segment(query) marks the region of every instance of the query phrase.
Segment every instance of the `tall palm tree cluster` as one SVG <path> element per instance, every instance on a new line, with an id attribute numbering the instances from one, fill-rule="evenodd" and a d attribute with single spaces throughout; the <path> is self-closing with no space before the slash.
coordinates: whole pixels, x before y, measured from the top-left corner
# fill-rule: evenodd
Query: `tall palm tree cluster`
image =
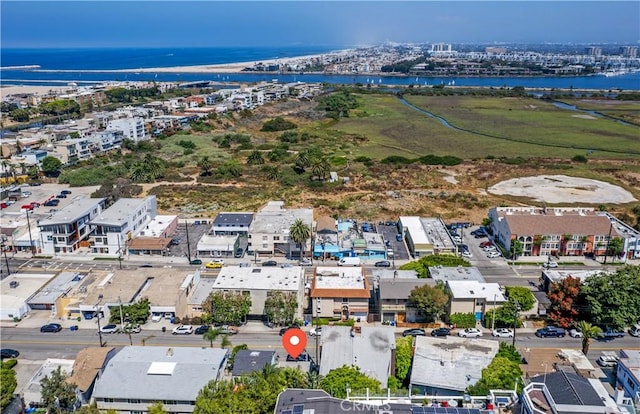
<path id="1" fill-rule="evenodd" d="M 306 242 L 311 236 L 311 228 L 301 219 L 299 218 L 294 221 L 289 230 L 289 236 L 291 240 L 300 245 L 300 256 L 304 258 L 304 249 Z"/>

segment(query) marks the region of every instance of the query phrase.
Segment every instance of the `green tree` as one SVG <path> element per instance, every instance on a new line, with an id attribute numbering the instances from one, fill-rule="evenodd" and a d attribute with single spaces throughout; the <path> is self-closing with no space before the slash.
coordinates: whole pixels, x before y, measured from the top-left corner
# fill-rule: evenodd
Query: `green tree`
<path id="1" fill-rule="evenodd" d="M 517 302 L 519 306 L 521 311 L 525 312 L 533 309 L 535 302 L 535 298 L 531 290 L 526 287 L 513 286 L 511 287 L 506 287 L 506 295 L 511 302 Z"/>
<path id="2" fill-rule="evenodd" d="M 233 366 L 236 354 L 241 350 L 247 350 L 249 345 L 245 344 L 241 344 L 233 347 L 228 359 L 228 364 L 227 364 L 229 369 L 233 369 Z"/>
<path id="3" fill-rule="evenodd" d="M 431 286 L 426 284 L 421 286 L 415 287 L 411 292 L 409 296 L 409 300 L 420 312 L 424 316 L 429 320 L 433 321 L 440 317 L 444 312 L 449 300 L 449 297 L 441 283 L 440 283 L 435 286 Z"/>
<path id="4" fill-rule="evenodd" d="M 217 340 L 218 336 L 221 334 L 221 330 L 210 327 L 209 328 L 203 335 L 203 340 L 209 341 L 210 343 L 210 347 L 213 348 L 213 342 Z"/>
<path id="5" fill-rule="evenodd" d="M 512 259 L 516 259 L 523 254 L 523 245 L 521 241 L 517 239 L 512 239 L 510 245 L 510 256 Z"/>
<path id="6" fill-rule="evenodd" d="M 395 378 L 399 381 L 400 385 L 408 385 L 409 375 L 412 362 L 413 347 L 413 337 L 407 337 L 396 339 L 396 361 L 395 368 L 396 366 Z"/>
<path id="7" fill-rule="evenodd" d="M 373 394 L 380 391 L 380 382 L 363 374 L 357 366 L 344 366 L 329 371 L 320 381 L 320 388 L 336 398 L 346 398 L 348 388 L 357 392 L 364 392 L 367 388 Z"/>
<path id="8" fill-rule="evenodd" d="M 418 278 L 429 278 L 429 273 L 428 268 L 440 266 L 447 267 L 468 267 L 472 265 L 466 260 L 455 255 L 449 254 L 434 254 L 436 255 L 422 256 L 419 260 L 410 262 L 405 264 L 400 267 L 400 270 L 415 270 L 418 274 Z"/>
<path id="9" fill-rule="evenodd" d="M 607 246 L 607 255 L 612 257 L 612 263 L 614 262 L 616 257 L 619 257 L 623 251 L 624 246 L 624 242 L 622 238 L 618 237 L 613 237 L 609 242 Z"/>
<path id="10" fill-rule="evenodd" d="M 194 414 L 226 414 L 249 413 L 259 413 L 257 403 L 246 390 L 242 379 L 236 379 L 231 381 L 222 380 L 209 382 L 205 387 L 200 390 L 195 403 Z"/>
<path id="11" fill-rule="evenodd" d="M 279 167 L 274 165 L 267 165 L 261 168 L 262 173 L 267 179 L 272 181 L 276 181 L 280 178 L 281 174 Z"/>
<path id="12" fill-rule="evenodd" d="M 148 413 L 151 414 L 168 414 L 168 411 L 164 409 L 162 402 L 155 402 L 155 403 L 149 406 L 148 409 Z"/>
<path id="13" fill-rule="evenodd" d="M 476 326 L 476 321 L 475 314 L 471 313 L 454 313 L 449 316 L 449 322 L 455 325 L 457 329 L 471 328 Z"/>
<path id="14" fill-rule="evenodd" d="M 477 383 L 467 388 L 467 392 L 472 395 L 488 395 L 491 389 L 513 389 L 516 385 L 521 389 L 520 379 L 522 372 L 519 366 L 519 362 L 515 362 L 504 356 L 496 356 L 489 365 L 488 367 L 482 370 L 482 377 Z"/>
<path id="15" fill-rule="evenodd" d="M 315 159 L 312 165 L 312 176 L 316 177 L 320 180 L 325 180 L 329 174 L 331 166 L 326 158 L 322 157 L 323 158 Z"/>
<path id="16" fill-rule="evenodd" d="M 513 301 L 508 301 L 502 306 L 498 306 L 497 308 L 489 310 L 483 315 L 483 325 L 488 328 L 497 327 L 513 327 L 515 323 L 517 327 L 521 327 L 521 321 L 516 318 L 516 309 Z"/>
<path id="17" fill-rule="evenodd" d="M 2 367 L 0 370 L 0 403 L 2 411 L 8 406 L 12 399 L 17 385 L 16 372 L 12 369 Z"/>
<path id="18" fill-rule="evenodd" d="M 9 117 L 13 119 L 16 122 L 28 122 L 30 119 L 30 114 L 28 110 L 24 109 L 15 109 L 9 113 Z"/>
<path id="19" fill-rule="evenodd" d="M 581 331 L 583 336 L 582 339 L 582 351 L 585 356 L 588 354 L 589 349 L 592 339 L 601 337 L 603 333 L 602 329 L 600 327 L 592 325 L 591 323 L 584 321 L 580 321 L 577 326 Z"/>
<path id="20" fill-rule="evenodd" d="M 212 176 L 213 166 L 209 157 L 207 156 L 203 156 L 198 162 L 198 166 L 200 169 L 200 175 L 203 176 Z"/>
<path id="21" fill-rule="evenodd" d="M 301 219 L 298 217 L 290 227 L 289 232 L 289 238 L 299 245 L 300 249 L 300 256 L 304 258 L 304 249 L 306 242 L 310 237 L 311 233 L 310 227 Z"/>
<path id="22" fill-rule="evenodd" d="M 148 298 L 144 297 L 139 300 L 139 301 L 129 305 L 109 307 L 110 313 L 109 323 L 120 323 L 121 320 L 126 318 L 130 319 L 133 324 L 144 324 L 147 322 L 150 310 L 150 303 Z M 123 318 L 120 314 L 121 308 L 123 313 Z"/>
<path id="23" fill-rule="evenodd" d="M 35 180 L 39 178 L 40 172 L 40 171 L 37 165 L 33 165 L 28 169 L 27 173 L 30 179 Z"/>
<path id="24" fill-rule="evenodd" d="M 40 383 L 41 389 L 41 399 L 48 411 L 53 412 L 68 411 L 72 411 L 76 402 L 76 396 L 75 392 L 77 385 L 68 382 L 68 375 L 59 367 L 50 374 L 41 379 Z"/>
<path id="25" fill-rule="evenodd" d="M 620 329 L 635 324 L 640 318 L 640 266 L 626 266 L 611 274 L 603 273 L 587 278 L 580 290 L 580 304 L 588 304 L 588 310 L 580 317 L 598 325 L 607 325 L 611 327 Z"/>
<path id="26" fill-rule="evenodd" d="M 289 325 L 293 323 L 297 312 L 298 305 L 295 293 L 291 292 L 273 291 L 265 300 L 265 305 L 264 313 L 269 321 L 277 325 Z"/>
<path id="27" fill-rule="evenodd" d="M 251 296 L 238 293 L 215 291 L 208 297 L 203 306 L 207 313 L 204 319 L 210 319 L 215 323 L 239 325 L 244 319 L 249 312 L 251 307 Z"/>
<path id="28" fill-rule="evenodd" d="M 59 159 L 52 156 L 47 156 L 42 159 L 41 166 L 43 173 L 47 176 L 54 176 L 59 173 L 62 166 L 62 162 Z"/>
<path id="29" fill-rule="evenodd" d="M 267 132 L 282 131 L 298 128 L 296 124 L 281 117 L 276 117 L 275 119 L 269 120 L 264 123 L 261 129 L 261 131 Z"/>
<path id="30" fill-rule="evenodd" d="M 309 383 L 307 374 L 302 370 L 292 367 L 285 367 L 281 369 L 279 374 L 282 376 L 288 388 L 297 388 L 304 389 L 309 387 Z"/>

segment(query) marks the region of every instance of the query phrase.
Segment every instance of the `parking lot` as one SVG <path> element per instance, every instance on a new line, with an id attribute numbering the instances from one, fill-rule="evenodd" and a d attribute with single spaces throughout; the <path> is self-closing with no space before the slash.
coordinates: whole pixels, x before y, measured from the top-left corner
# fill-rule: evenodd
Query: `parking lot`
<path id="1" fill-rule="evenodd" d="M 392 225 L 386 222 L 386 224 L 382 223 L 377 225 L 378 233 L 382 234 L 385 242 L 389 242 L 387 249 L 393 249 L 394 255 L 393 260 L 408 260 L 409 256 L 404 240 L 397 241 L 396 237 L 398 230 L 397 225 Z"/>
<path id="2" fill-rule="evenodd" d="M 30 205 L 32 203 L 39 203 L 40 207 L 35 207 L 32 213 L 35 215 L 47 215 L 52 212 L 59 210 L 72 203 L 72 201 L 78 197 L 88 197 L 99 188 L 99 186 L 75 187 L 69 187 L 68 185 L 56 184 L 44 184 L 37 186 L 32 186 L 24 185 L 21 192 L 27 196 L 22 197 L 2 210 L 3 215 L 15 215 L 23 212 L 22 206 Z M 60 202 L 57 206 L 52 206 L 48 207 L 43 205 L 47 201 L 56 198 L 64 189 L 72 192 L 65 197 L 67 198 L 59 198 Z M 1 200 L 6 203 L 8 200 Z"/>
<path id="3" fill-rule="evenodd" d="M 188 257 L 188 249 L 190 251 L 191 260 L 197 257 L 197 244 L 201 237 L 211 229 L 212 222 L 209 221 L 205 224 L 198 224 L 188 223 L 188 244 L 187 241 L 187 225 L 184 221 L 179 223 L 172 237 L 172 238 L 179 243 L 170 246 L 170 255 L 177 257 Z"/>

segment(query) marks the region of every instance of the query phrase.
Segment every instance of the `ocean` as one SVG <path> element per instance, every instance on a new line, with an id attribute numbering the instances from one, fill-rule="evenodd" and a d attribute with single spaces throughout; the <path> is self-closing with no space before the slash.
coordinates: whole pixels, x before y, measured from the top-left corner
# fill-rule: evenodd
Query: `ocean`
<path id="1" fill-rule="evenodd" d="M 352 75 L 297 74 L 265 73 L 228 73 L 222 74 L 200 73 L 121 73 L 108 71 L 124 69 L 202 65 L 264 60 L 325 53 L 346 48 L 342 46 L 316 46 L 312 47 L 293 46 L 273 48 L 223 48 L 160 48 L 138 49 L 129 48 L 97 49 L 0 49 L 0 63 L 1 67 L 39 65 L 44 72 L 20 69 L 2 70 L 0 74 L 0 82 L 4 84 L 59 85 L 74 82 L 80 85 L 109 81 L 185 81 L 252 82 L 277 80 L 282 83 L 302 81 L 341 84 L 401 85 L 430 86 L 441 84 L 457 86 L 492 87 L 496 88 L 522 86 L 528 88 L 587 89 L 603 91 L 628 90 L 640 90 L 640 72 L 609 77 L 601 76 L 549 77 L 489 77 L 475 78 L 455 77 L 443 78 Z M 105 72 L 86 72 L 97 70 Z M 62 69 L 66 72 L 54 72 Z"/>

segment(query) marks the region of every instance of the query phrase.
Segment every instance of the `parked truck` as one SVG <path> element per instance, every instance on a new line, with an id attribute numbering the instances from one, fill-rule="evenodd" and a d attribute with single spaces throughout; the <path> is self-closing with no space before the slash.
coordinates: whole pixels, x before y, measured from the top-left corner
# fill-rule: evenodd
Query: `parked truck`
<path id="1" fill-rule="evenodd" d="M 535 334 L 538 337 L 565 337 L 566 333 L 565 329 L 553 326 L 547 326 L 536 331 Z"/>
<path id="2" fill-rule="evenodd" d="M 359 266 L 361 265 L 361 261 L 359 257 L 346 257 L 342 259 L 338 262 L 338 266 Z"/>

